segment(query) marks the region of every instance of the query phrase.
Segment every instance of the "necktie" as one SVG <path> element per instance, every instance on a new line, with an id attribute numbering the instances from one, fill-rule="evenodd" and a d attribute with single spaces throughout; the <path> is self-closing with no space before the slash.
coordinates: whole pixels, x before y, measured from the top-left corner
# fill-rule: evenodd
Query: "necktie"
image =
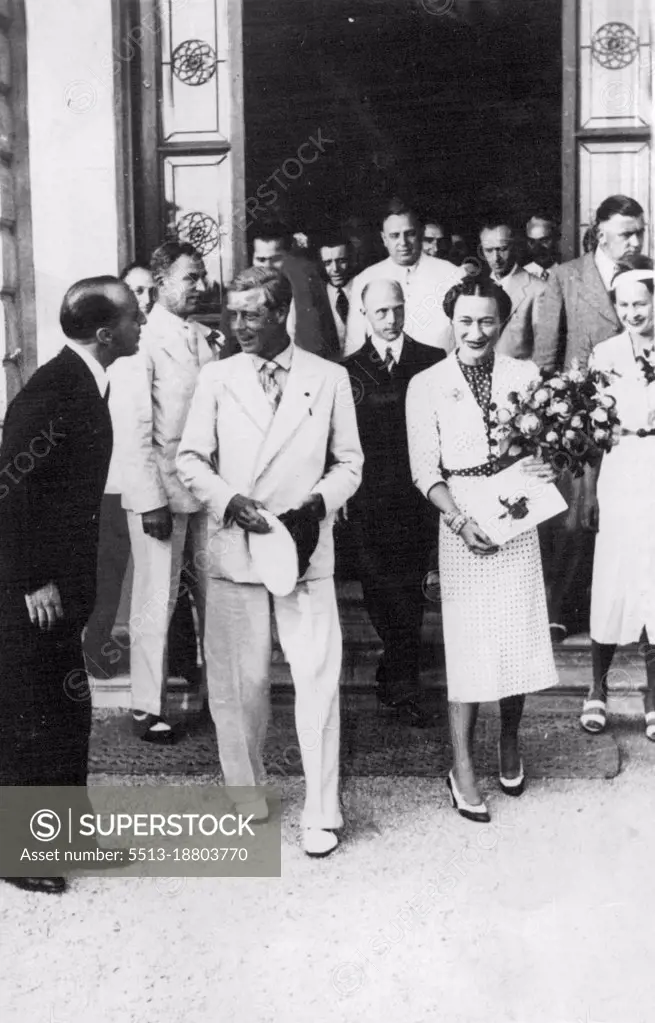
<path id="1" fill-rule="evenodd" d="M 347 321 L 349 309 L 349 303 L 348 298 L 343 289 L 339 287 L 336 300 L 336 309 L 337 313 L 344 324 L 345 325 Z"/>
<path id="2" fill-rule="evenodd" d="M 109 401 L 110 391 L 110 383 L 108 383 L 107 386 L 106 390 L 103 396 L 103 400 L 107 405 Z"/>
<path id="3" fill-rule="evenodd" d="M 395 360 L 391 346 L 387 346 L 384 362 L 384 365 L 388 372 L 390 376 L 393 376 L 396 364 L 396 360 Z"/>
<path id="4" fill-rule="evenodd" d="M 263 390 L 274 412 L 277 410 L 281 397 L 281 390 L 276 378 L 276 371 L 278 367 L 275 362 L 265 362 L 260 369 L 260 378 Z"/>

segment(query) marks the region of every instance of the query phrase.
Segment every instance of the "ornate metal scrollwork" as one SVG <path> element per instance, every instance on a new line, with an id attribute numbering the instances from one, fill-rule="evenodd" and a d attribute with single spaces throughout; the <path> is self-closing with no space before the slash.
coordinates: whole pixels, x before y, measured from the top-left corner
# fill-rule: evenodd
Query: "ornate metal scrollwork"
<path id="1" fill-rule="evenodd" d="M 172 55 L 172 69 L 177 78 L 185 84 L 192 86 L 201 86 L 210 80 L 216 72 L 217 62 L 217 54 L 209 44 L 201 40 L 187 40 L 177 46 Z"/>
<path id="2" fill-rule="evenodd" d="M 591 39 L 591 50 L 593 58 L 603 67 L 610 70 L 617 70 L 627 67 L 636 59 L 639 48 L 639 39 L 635 31 L 630 25 L 620 22 L 607 22 L 596 30 Z"/>
<path id="3" fill-rule="evenodd" d="M 202 256 L 206 256 L 217 247 L 219 239 L 219 227 L 216 221 L 209 215 L 199 212 L 192 212 L 181 217 L 177 223 L 177 233 L 180 240 L 192 244 Z"/>

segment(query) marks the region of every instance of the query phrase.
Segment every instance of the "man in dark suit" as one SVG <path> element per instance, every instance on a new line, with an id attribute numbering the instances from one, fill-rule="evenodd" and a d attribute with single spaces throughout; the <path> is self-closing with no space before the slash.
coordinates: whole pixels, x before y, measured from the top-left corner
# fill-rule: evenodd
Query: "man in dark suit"
<path id="1" fill-rule="evenodd" d="M 406 435 L 405 396 L 411 378 L 446 357 L 442 349 L 421 344 L 404 334 L 404 297 L 401 285 L 391 280 L 370 281 L 362 293 L 362 308 L 370 329 L 364 345 L 343 363 L 350 377 L 365 460 L 361 487 L 348 506 L 348 523 L 357 553 L 366 610 L 385 647 L 377 674 L 379 703 L 396 710 L 405 722 L 419 726 L 429 725 L 432 720 L 419 705 L 419 674 L 420 638 L 423 613 L 423 580 L 427 572 L 429 551 L 436 538 L 436 520 L 427 504 L 412 484 Z"/>
<path id="2" fill-rule="evenodd" d="M 287 325 L 289 336 L 299 347 L 318 355 L 335 360 L 340 358 L 339 341 L 325 285 L 318 266 L 305 256 L 291 253 L 292 237 L 282 224 L 263 224 L 254 229 L 252 238 L 253 244 L 252 265 L 281 270 L 291 283 L 293 298 Z"/>
<path id="3" fill-rule="evenodd" d="M 94 605 L 100 507 L 112 450 L 112 426 L 107 404 L 107 368 L 117 357 L 135 354 L 144 317 L 130 288 L 114 277 L 100 277 L 80 281 L 69 289 L 61 306 L 60 320 L 67 342 L 60 354 L 37 370 L 8 408 L 0 457 L 0 687 L 2 706 L 0 718 L 0 786 L 86 786 L 91 703 L 84 667 L 81 634 Z M 5 878 L 20 887 L 51 892 L 63 891 L 66 880 L 59 878 Z"/>
<path id="4" fill-rule="evenodd" d="M 575 359 L 583 370 L 595 345 L 619 333 L 621 327 L 609 294 L 613 276 L 620 261 L 641 251 L 644 238 L 644 210 L 633 198 L 616 194 L 603 201 L 596 212 L 594 230 L 597 247 L 585 255 L 552 268 L 546 287 L 537 304 L 534 362 L 549 371 L 569 369 Z M 588 628 L 589 596 L 593 555 L 593 536 L 581 529 L 582 483 L 565 474 L 560 487 L 569 506 L 568 512 L 545 525 L 540 532 L 544 559 L 552 637 L 556 641 L 562 641 L 571 629 Z"/>

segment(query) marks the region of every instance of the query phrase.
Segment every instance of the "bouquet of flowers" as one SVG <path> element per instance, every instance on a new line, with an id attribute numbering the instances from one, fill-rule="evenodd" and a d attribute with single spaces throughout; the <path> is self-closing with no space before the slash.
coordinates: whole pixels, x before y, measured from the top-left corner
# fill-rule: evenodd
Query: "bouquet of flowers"
<path id="1" fill-rule="evenodd" d="M 655 381 L 655 347 L 651 346 L 644 350 L 641 354 L 636 357 L 636 361 L 640 369 L 645 380 L 648 385 Z"/>
<path id="2" fill-rule="evenodd" d="M 554 373 L 542 371 L 540 377 L 522 394 L 512 392 L 503 406 L 492 405 L 490 443 L 498 458 L 508 462 L 527 456 L 540 457 L 558 472 L 567 469 L 575 476 L 581 476 L 586 464 L 594 464 L 604 452 L 609 451 L 619 439 L 620 428 L 615 399 L 607 390 L 611 379 L 599 370 L 582 371 L 576 362 L 568 372 Z"/>

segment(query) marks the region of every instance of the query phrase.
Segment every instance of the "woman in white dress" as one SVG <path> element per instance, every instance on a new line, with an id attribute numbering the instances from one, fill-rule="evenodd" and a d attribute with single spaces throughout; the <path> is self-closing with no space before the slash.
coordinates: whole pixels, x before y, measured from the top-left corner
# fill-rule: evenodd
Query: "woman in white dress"
<path id="1" fill-rule="evenodd" d="M 652 260 L 640 256 L 633 259 L 631 268 L 617 272 L 610 293 L 625 331 L 595 346 L 589 365 L 612 375 L 611 393 L 615 396 L 622 432 L 618 445 L 603 456 L 599 471 L 587 471 L 583 517 L 587 525 L 598 524 L 592 581 L 591 624 L 593 682 L 580 719 L 583 729 L 593 733 L 603 732 L 607 722 L 606 708 L 607 678 L 617 645 L 641 642 L 646 661 L 647 685 L 644 701 L 646 736 L 655 742 L 655 506 L 655 371 L 644 370 L 641 360 L 654 345 L 653 306 L 654 277 Z"/>
<path id="2" fill-rule="evenodd" d="M 407 428 L 412 473 L 415 484 L 441 513 L 440 544 L 440 579 L 450 721 L 454 766 L 447 779 L 452 805 L 466 818 L 482 822 L 490 818 L 480 794 L 473 764 L 473 740 L 479 702 L 500 701 L 499 775 L 503 792 L 520 796 L 524 786 L 524 772 L 519 750 L 518 733 L 526 694 L 558 684 L 552 653 L 539 543 L 536 528 L 514 538 L 498 548 L 469 514 L 469 500 L 483 478 L 498 470 L 498 460 L 490 443 L 490 406 L 504 404 L 511 391 L 521 392 L 539 375 L 535 364 L 494 353 L 494 346 L 511 311 L 511 301 L 504 291 L 488 280 L 468 277 L 448 292 L 443 306 L 452 323 L 456 349 L 444 361 L 414 377 L 407 394 Z M 554 478 L 550 469 L 534 458 L 529 471 L 547 480 Z"/>

